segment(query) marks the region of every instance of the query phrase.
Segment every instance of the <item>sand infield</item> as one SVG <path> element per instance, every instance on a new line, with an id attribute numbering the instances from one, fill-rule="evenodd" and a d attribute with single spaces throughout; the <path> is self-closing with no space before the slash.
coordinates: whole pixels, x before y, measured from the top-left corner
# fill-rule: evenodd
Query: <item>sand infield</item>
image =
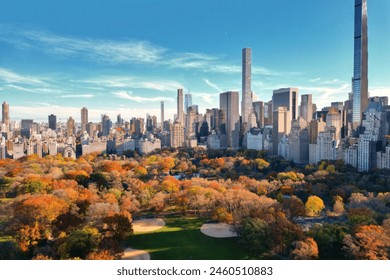
<path id="1" fill-rule="evenodd" d="M 133 229 L 135 233 L 150 232 L 152 232 L 160 229 L 164 227 L 165 226 L 165 222 L 162 219 L 158 218 L 156 219 L 144 219 L 133 221 Z"/>
<path id="2" fill-rule="evenodd" d="M 141 250 L 129 248 L 127 248 L 124 252 L 121 258 L 121 260 L 150 260 L 150 255 L 148 252 Z"/>
<path id="3" fill-rule="evenodd" d="M 233 226 L 225 223 L 207 223 L 202 225 L 201 230 L 202 233 L 208 236 L 216 238 L 226 238 L 237 237 L 237 233 L 235 231 Z"/>

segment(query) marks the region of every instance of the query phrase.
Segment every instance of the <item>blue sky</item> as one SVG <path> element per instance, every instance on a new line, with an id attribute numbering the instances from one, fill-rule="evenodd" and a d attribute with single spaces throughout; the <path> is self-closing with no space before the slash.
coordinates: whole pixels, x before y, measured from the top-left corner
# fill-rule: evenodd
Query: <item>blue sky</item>
<path id="1" fill-rule="evenodd" d="M 201 111 L 219 106 L 219 93 L 228 90 L 241 90 L 241 49 L 251 46 L 253 54 L 253 68 L 252 87 L 258 100 L 267 101 L 271 99 L 273 89 L 291 86 L 299 88 L 301 94 L 311 93 L 319 108 L 325 106 L 332 101 L 345 101 L 351 89 L 353 50 L 353 0 L 295 0 L 248 0 L 244 1 L 234 0 L 217 1 L 205 0 L 148 0 L 136 1 L 130 0 L 76 1 L 44 0 L 38 1 L 3 1 L 0 13 L 0 100 L 7 100 L 10 104 L 10 111 L 12 119 L 31 118 L 38 120 L 47 120 L 47 114 L 55 113 L 62 121 L 71 115 L 80 121 L 80 109 L 85 105 L 89 110 L 90 119 L 97 121 L 102 113 L 106 113 L 114 120 L 119 112 L 127 120 L 134 116 L 144 116 L 148 113 L 159 117 L 159 100 L 165 100 L 166 118 L 173 116 L 176 106 L 176 88 L 183 88 L 193 94 L 193 103 L 199 105 Z M 369 30 L 369 86 L 371 95 L 390 95 L 390 0 L 368 0 Z"/>

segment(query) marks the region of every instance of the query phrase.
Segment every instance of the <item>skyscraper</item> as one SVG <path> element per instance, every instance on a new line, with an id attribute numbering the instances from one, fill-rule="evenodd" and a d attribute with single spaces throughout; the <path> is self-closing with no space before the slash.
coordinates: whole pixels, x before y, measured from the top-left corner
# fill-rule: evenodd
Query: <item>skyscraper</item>
<path id="1" fill-rule="evenodd" d="M 176 121 L 182 125 L 184 125 L 184 119 L 183 102 L 183 89 L 178 89 L 177 96 L 177 117 Z"/>
<path id="2" fill-rule="evenodd" d="M 312 96 L 311 94 L 301 95 L 300 115 L 305 120 L 310 123 L 313 118 L 313 109 Z"/>
<path id="3" fill-rule="evenodd" d="M 189 92 L 188 94 L 185 94 L 185 102 L 184 100 L 185 104 L 184 102 L 185 113 L 188 113 L 189 106 L 190 108 L 192 105 L 192 96 Z"/>
<path id="4" fill-rule="evenodd" d="M 84 107 L 81 110 L 81 131 L 82 133 L 86 131 L 87 130 L 88 116 L 88 109 Z"/>
<path id="5" fill-rule="evenodd" d="M 220 108 L 223 112 L 225 116 L 225 127 L 227 139 L 227 146 L 231 148 L 239 148 L 239 133 L 240 129 L 239 110 L 239 92 L 231 92 L 220 93 Z"/>
<path id="6" fill-rule="evenodd" d="M 262 128 L 264 125 L 264 103 L 261 101 L 256 101 L 258 102 L 253 102 L 253 109 L 256 116 L 257 123 L 257 127 L 260 128 Z"/>
<path id="7" fill-rule="evenodd" d="M 161 123 L 161 129 L 164 130 L 163 128 L 164 120 L 164 101 L 161 101 L 161 121 L 160 119 Z"/>
<path id="8" fill-rule="evenodd" d="M 2 122 L 6 127 L 7 131 L 9 128 L 10 121 L 9 114 L 9 105 L 5 100 L 2 105 Z"/>
<path id="9" fill-rule="evenodd" d="M 367 15 L 367 0 L 355 0 L 355 4 L 354 37 L 354 71 L 352 81 L 353 103 L 353 113 L 352 117 L 353 127 L 355 129 L 361 124 L 363 112 L 366 110 L 368 103 L 368 38 Z"/>
<path id="10" fill-rule="evenodd" d="M 289 116 L 290 121 L 294 120 L 298 118 L 298 89 L 296 88 L 284 88 L 282 89 L 274 90 L 273 92 L 272 101 L 273 111 L 278 110 L 278 107 L 287 107 L 287 109 Z M 288 130 L 287 134 L 288 132 L 289 134 L 289 128 Z"/>
<path id="11" fill-rule="evenodd" d="M 253 108 L 252 105 L 252 101 L 251 78 L 252 55 L 252 50 L 249 48 L 244 48 L 242 51 L 242 93 L 241 108 L 242 122 L 244 123 L 249 121 L 249 116 L 252 112 Z"/>
<path id="12" fill-rule="evenodd" d="M 56 115 L 52 114 L 48 116 L 48 120 L 49 128 L 55 131 L 57 128 L 57 119 Z"/>

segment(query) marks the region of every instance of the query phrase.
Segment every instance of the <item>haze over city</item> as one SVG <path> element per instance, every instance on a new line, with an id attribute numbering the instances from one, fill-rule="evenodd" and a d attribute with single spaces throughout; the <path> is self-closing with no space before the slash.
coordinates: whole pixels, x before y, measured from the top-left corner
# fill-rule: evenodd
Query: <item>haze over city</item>
<path id="1" fill-rule="evenodd" d="M 192 93 L 193 103 L 199 105 L 199 111 L 204 113 L 205 109 L 219 106 L 219 93 L 230 90 L 241 91 L 241 49 L 249 46 L 252 50 L 252 88 L 258 100 L 267 101 L 271 99 L 273 90 L 283 87 L 298 87 L 301 94 L 313 94 L 313 100 L 319 109 L 329 105 L 330 101 L 345 101 L 351 91 L 351 81 L 353 66 L 353 16 L 352 1 L 328 1 L 324 2 L 279 0 L 275 1 L 232 1 L 227 3 L 204 1 L 141 1 L 100 1 L 98 5 L 91 1 L 69 1 L 64 5 L 50 1 L 16 1 L 4 4 L 0 12 L 0 97 L 11 105 L 10 119 L 32 118 L 37 121 L 47 121 L 47 115 L 54 113 L 64 122 L 70 115 L 80 122 L 80 107 L 88 107 L 90 120 L 97 122 L 105 112 L 113 119 L 120 112 L 125 119 L 132 117 L 144 117 L 147 113 L 160 116 L 160 100 L 165 102 L 165 119 L 172 119 L 176 109 L 176 90 L 181 88 Z M 390 56 L 388 50 L 390 46 L 389 29 L 390 1 L 378 0 L 369 4 L 369 91 L 371 96 L 389 96 Z"/>

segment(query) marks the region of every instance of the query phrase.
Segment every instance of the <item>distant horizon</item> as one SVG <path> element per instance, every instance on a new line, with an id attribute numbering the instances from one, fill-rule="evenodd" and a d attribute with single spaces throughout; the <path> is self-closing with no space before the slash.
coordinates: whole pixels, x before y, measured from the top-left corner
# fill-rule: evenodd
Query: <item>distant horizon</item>
<path id="1" fill-rule="evenodd" d="M 92 5 L 90 1 L 69 1 L 61 7 L 47 0 L 34 3 L 23 0 L 14 0 L 0 11 L 0 100 L 9 102 L 11 120 L 32 119 L 37 122 L 47 121 L 47 116 L 53 114 L 64 123 L 71 116 L 79 123 L 82 106 L 89 110 L 89 121 L 98 122 L 102 114 L 107 114 L 114 123 L 119 113 L 127 121 L 133 117 L 145 118 L 146 114 L 155 115 L 160 123 L 160 101 L 165 101 L 165 119 L 172 119 L 176 111 L 176 89 L 183 88 L 185 93 L 192 92 L 194 104 L 199 105 L 199 112 L 203 114 L 207 108 L 219 108 L 219 94 L 226 91 L 239 91 L 241 100 L 241 50 L 247 47 L 252 49 L 252 88 L 258 101 L 267 102 L 272 99 L 272 91 L 280 88 L 297 87 L 300 94 L 312 94 L 318 109 L 329 106 L 331 102 L 348 100 L 353 72 L 353 0 L 316 3 L 306 0 L 290 1 L 286 0 L 266 1 L 234 1 L 225 5 L 204 0 L 188 1 L 171 0 L 168 4 L 153 0 L 138 3 L 102 1 L 99 5 Z M 390 96 L 390 51 L 390 37 L 382 35 L 390 33 L 390 2 L 384 0 L 368 1 L 369 73 L 369 96 Z M 89 14 L 82 12 L 88 8 Z"/>

